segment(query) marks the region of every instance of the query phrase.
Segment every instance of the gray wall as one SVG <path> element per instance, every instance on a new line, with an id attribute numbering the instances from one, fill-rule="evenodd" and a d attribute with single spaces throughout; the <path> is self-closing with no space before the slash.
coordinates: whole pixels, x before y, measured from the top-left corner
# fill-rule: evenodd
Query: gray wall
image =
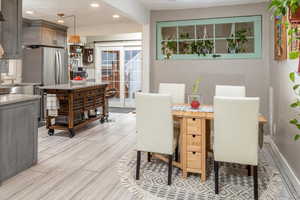
<path id="1" fill-rule="evenodd" d="M 255 4 L 235 6 L 229 6 L 182 10 L 152 11 L 151 16 L 151 66 L 150 71 L 151 75 L 150 82 L 151 91 L 156 91 L 160 82 L 168 82 L 183 83 L 187 84 L 187 93 L 191 94 L 191 87 L 194 81 L 199 78 L 202 79 L 200 88 L 201 93 L 204 97 L 204 103 L 212 103 L 215 85 L 220 84 L 245 85 L 247 88 L 247 96 L 257 96 L 261 98 L 261 110 L 266 116 L 268 113 L 268 94 L 269 72 L 269 38 L 270 32 L 269 27 L 270 17 L 267 11 L 267 4 L 264 3 L 260 4 Z M 261 59 L 236 59 L 214 60 L 162 60 L 156 60 L 156 22 L 161 21 L 196 19 L 221 17 L 244 16 L 248 15 L 263 15 L 263 27 L 262 31 L 263 35 L 263 54 Z"/>
<path id="2" fill-rule="evenodd" d="M 300 179 L 300 163 L 299 159 L 300 145 L 300 141 L 294 141 L 293 139 L 294 135 L 300 132 L 296 127 L 295 127 L 288 123 L 291 119 L 298 118 L 299 120 L 299 110 L 292 109 L 288 106 L 295 100 L 295 96 L 292 89 L 292 85 L 289 79 L 289 73 L 297 70 L 299 60 L 291 60 L 280 62 L 274 61 L 274 54 L 273 48 L 274 44 L 273 35 L 272 33 L 270 39 L 271 43 L 270 70 L 270 87 L 274 92 L 270 99 L 273 104 L 271 108 L 271 116 L 273 119 L 273 138 L 280 151 L 287 161 L 293 170 L 296 176 Z M 300 77 L 297 77 L 297 82 L 300 83 Z M 273 25 L 272 23 L 270 29 L 273 30 Z"/>
<path id="3" fill-rule="evenodd" d="M 270 130 L 272 136 L 280 151 L 290 165 L 296 176 L 300 179 L 300 164 L 299 160 L 300 142 L 293 141 L 293 136 L 300 132 L 295 127 L 289 124 L 289 120 L 295 118 L 297 114 L 293 109 L 289 108 L 289 104 L 295 99 L 292 89 L 292 85 L 289 80 L 289 73 L 296 70 L 298 65 L 298 60 L 279 62 L 274 61 L 274 52 L 273 48 L 274 44 L 273 22 L 268 12 L 266 3 L 248 5 L 216 7 L 201 9 L 158 11 L 152 11 L 151 17 L 151 91 L 156 92 L 160 82 L 166 82 L 187 83 L 187 93 L 191 93 L 191 87 L 194 81 L 200 77 L 202 79 L 201 86 L 201 92 L 204 96 L 205 103 L 212 103 L 212 99 L 214 92 L 215 84 L 242 84 L 247 86 L 247 96 L 259 96 L 261 99 L 261 112 L 268 117 L 269 121 L 272 126 Z M 167 60 L 161 61 L 156 59 L 156 21 L 163 21 L 223 17 L 240 16 L 245 16 L 248 15 L 263 15 L 263 37 L 262 41 L 263 53 L 262 59 L 217 60 L 176 60 L 178 61 Z M 298 82 L 300 82 L 300 77 L 298 77 Z"/>

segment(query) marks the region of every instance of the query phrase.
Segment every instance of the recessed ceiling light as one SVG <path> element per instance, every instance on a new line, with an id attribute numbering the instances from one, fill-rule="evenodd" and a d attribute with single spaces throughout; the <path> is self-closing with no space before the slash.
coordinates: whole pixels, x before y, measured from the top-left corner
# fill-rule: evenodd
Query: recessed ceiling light
<path id="1" fill-rule="evenodd" d="M 34 11 L 32 11 L 28 10 L 27 12 L 26 10 L 26 14 L 28 14 L 33 15 L 34 13 Z"/>
<path id="2" fill-rule="evenodd" d="M 94 8 L 98 8 L 100 5 L 97 3 L 91 3 L 90 6 Z"/>
<path id="3" fill-rule="evenodd" d="M 112 17 L 115 19 L 119 19 L 120 17 L 120 15 L 116 14 L 115 13 Z"/>

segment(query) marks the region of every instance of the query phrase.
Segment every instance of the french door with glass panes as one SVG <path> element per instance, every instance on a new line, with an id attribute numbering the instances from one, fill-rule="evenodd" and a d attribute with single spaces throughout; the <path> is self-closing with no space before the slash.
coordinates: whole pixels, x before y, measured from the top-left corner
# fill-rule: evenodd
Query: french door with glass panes
<path id="1" fill-rule="evenodd" d="M 114 98 L 109 99 L 109 106 L 114 107 L 135 107 L 135 100 L 136 92 L 141 91 L 142 87 L 142 77 L 141 46 L 132 46 L 98 46 L 96 49 L 96 80 L 99 81 L 108 82 L 108 89 L 116 89 L 116 94 Z"/>

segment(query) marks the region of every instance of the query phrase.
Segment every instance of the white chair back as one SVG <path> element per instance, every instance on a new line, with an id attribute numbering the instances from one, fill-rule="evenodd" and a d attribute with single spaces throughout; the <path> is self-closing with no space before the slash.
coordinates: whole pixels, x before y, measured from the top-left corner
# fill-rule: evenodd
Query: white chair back
<path id="1" fill-rule="evenodd" d="M 245 86 L 237 86 L 221 85 L 217 85 L 216 87 L 215 96 L 233 97 L 246 97 L 246 90 Z"/>
<path id="2" fill-rule="evenodd" d="M 169 155 L 173 154 L 173 124 L 171 96 L 167 94 L 157 94 L 141 93 L 137 93 L 136 102 L 136 115 L 137 137 L 137 150 L 141 151 L 165 154 Z"/>
<path id="3" fill-rule="evenodd" d="M 214 97 L 214 153 L 215 161 L 235 163 L 257 166 L 258 162 L 258 128 L 259 106 L 259 98 L 243 98 L 221 97 Z"/>
<path id="4" fill-rule="evenodd" d="M 185 84 L 166 83 L 165 83 L 160 83 L 159 88 L 159 93 L 162 94 L 170 94 L 172 99 L 172 104 L 184 104 L 185 102 L 185 88 L 186 88 Z"/>

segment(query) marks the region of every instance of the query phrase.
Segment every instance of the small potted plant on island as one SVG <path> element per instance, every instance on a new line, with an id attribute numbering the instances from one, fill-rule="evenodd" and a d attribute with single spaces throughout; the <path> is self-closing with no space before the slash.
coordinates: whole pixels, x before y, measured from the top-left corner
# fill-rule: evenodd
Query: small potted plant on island
<path id="1" fill-rule="evenodd" d="M 198 109 L 200 107 L 200 103 L 201 95 L 200 96 L 199 91 L 200 79 L 198 79 L 198 81 L 197 79 L 193 85 L 192 90 L 192 95 L 189 95 L 189 99 L 188 99 L 192 109 Z"/>

